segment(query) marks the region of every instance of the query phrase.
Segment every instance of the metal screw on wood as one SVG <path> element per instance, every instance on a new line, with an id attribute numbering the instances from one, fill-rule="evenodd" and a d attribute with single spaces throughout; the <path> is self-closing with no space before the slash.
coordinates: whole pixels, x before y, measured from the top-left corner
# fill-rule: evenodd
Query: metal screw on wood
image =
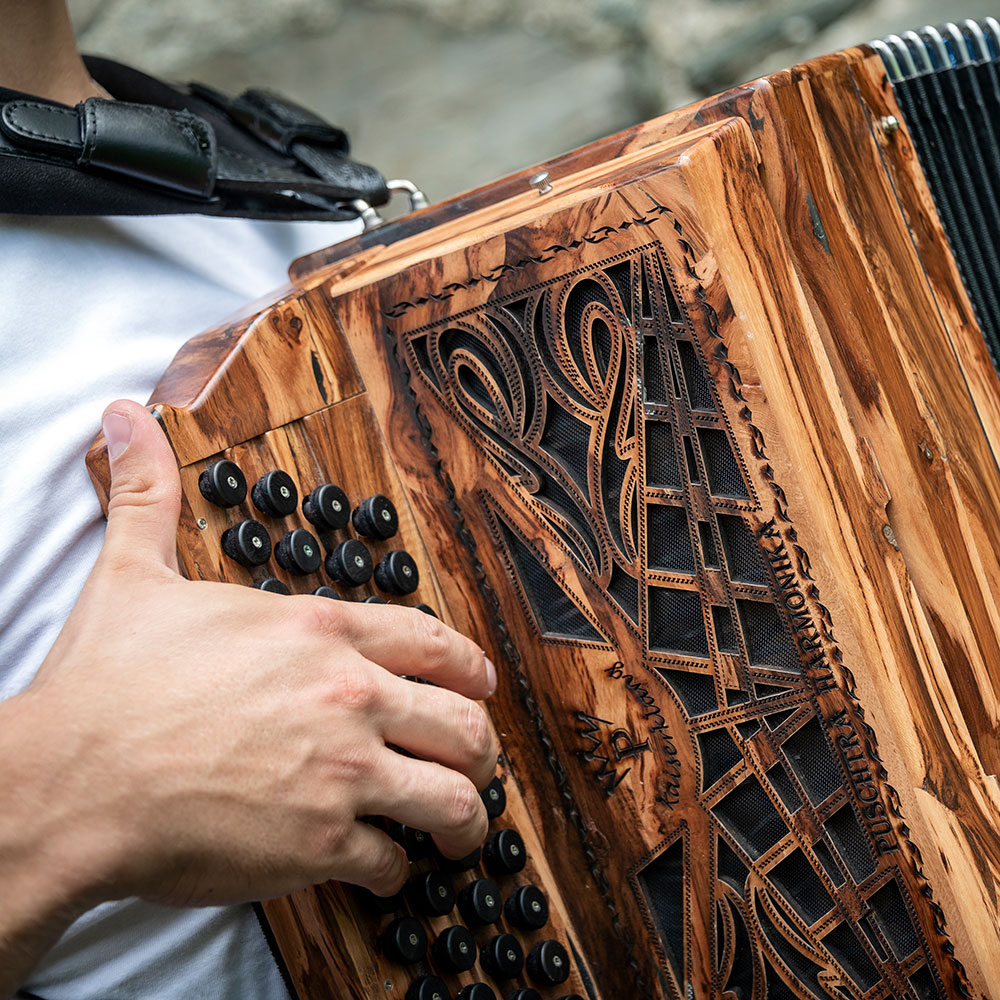
<path id="1" fill-rule="evenodd" d="M 549 182 L 550 176 L 547 171 L 543 171 L 532 176 L 528 182 L 530 186 L 538 191 L 541 196 L 553 190 L 552 186 Z"/>
<path id="2" fill-rule="evenodd" d="M 201 530 L 207 529 L 208 523 L 205 518 L 199 518 L 197 521 L 197 527 Z"/>
<path id="3" fill-rule="evenodd" d="M 893 115 L 883 116 L 880 122 L 883 133 L 888 137 L 900 129 L 900 121 Z"/>

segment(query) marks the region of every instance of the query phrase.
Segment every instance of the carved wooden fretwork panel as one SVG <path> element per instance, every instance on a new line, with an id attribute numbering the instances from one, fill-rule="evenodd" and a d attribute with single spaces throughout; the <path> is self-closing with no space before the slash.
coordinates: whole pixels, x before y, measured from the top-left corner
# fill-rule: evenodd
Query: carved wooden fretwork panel
<path id="1" fill-rule="evenodd" d="M 823 606 L 751 413 L 708 306 L 690 314 L 680 304 L 665 248 L 650 242 L 582 270 L 530 284 L 530 270 L 497 288 L 488 303 L 401 334 L 398 346 L 419 405 L 445 413 L 462 427 L 486 464 L 477 510 L 461 513 L 487 522 L 537 650 L 520 652 L 524 661 L 571 655 L 639 708 L 628 718 L 569 690 L 547 695 L 563 714 L 553 721 L 576 760 L 562 763 L 612 804 L 630 795 L 656 817 L 642 836 L 621 830 L 633 892 L 659 950 L 659 979 L 667 995 L 685 999 L 705 950 L 710 954 L 712 996 L 746 1000 L 930 1000 L 946 993 L 914 905 L 921 882 L 894 830 L 895 798 L 836 650 L 829 613 Z M 544 667 L 524 668 L 534 686 L 552 686 Z"/>

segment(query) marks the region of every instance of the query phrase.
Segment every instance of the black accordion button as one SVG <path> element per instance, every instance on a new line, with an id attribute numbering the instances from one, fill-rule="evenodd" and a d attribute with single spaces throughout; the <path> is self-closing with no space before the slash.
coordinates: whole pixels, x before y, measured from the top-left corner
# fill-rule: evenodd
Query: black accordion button
<path id="1" fill-rule="evenodd" d="M 340 600 L 342 599 L 338 593 L 330 587 L 325 585 L 321 585 L 310 592 L 314 596 L 318 596 L 336 600 Z"/>
<path id="2" fill-rule="evenodd" d="M 559 941 L 550 939 L 535 944 L 528 956 L 526 965 L 528 974 L 533 981 L 545 986 L 554 986 L 565 982 L 569 975 L 570 967 L 569 957 L 565 948 Z"/>
<path id="3" fill-rule="evenodd" d="M 395 535 L 398 529 L 398 515 L 392 502 L 383 495 L 377 494 L 363 500 L 353 512 L 352 521 L 355 528 L 360 534 L 376 539 L 385 540 Z"/>
<path id="4" fill-rule="evenodd" d="M 482 982 L 478 982 L 463 987 L 456 996 L 456 1000 L 496 1000 L 496 994 L 490 986 Z"/>
<path id="5" fill-rule="evenodd" d="M 376 585 L 386 593 L 401 596 L 413 593 L 417 588 L 419 580 L 419 572 L 413 559 L 405 550 L 394 550 L 383 557 L 373 571 Z"/>
<path id="6" fill-rule="evenodd" d="M 496 979 L 500 980 L 513 978 L 519 975 L 523 968 L 524 962 L 524 954 L 520 944 L 514 936 L 508 933 L 501 933 L 490 939 L 482 948 L 480 954 L 480 961 L 483 969 Z"/>
<path id="7" fill-rule="evenodd" d="M 428 943 L 426 933 L 420 923 L 414 917 L 404 916 L 393 920 L 381 935 L 380 941 L 383 952 L 391 959 L 402 964 L 409 964 L 420 961 L 425 956 Z"/>
<path id="8" fill-rule="evenodd" d="M 460 892 L 458 898 L 459 910 L 466 924 L 470 926 L 482 926 L 494 923 L 498 920 L 502 907 L 500 889 L 492 879 L 483 878 L 468 884 Z"/>
<path id="9" fill-rule="evenodd" d="M 370 604 L 386 604 L 390 603 L 385 599 L 377 595 L 372 595 L 365 598 L 363 603 Z"/>
<path id="10" fill-rule="evenodd" d="M 313 489 L 304 499 L 302 506 L 304 517 L 320 531 L 326 531 L 344 528 L 349 522 L 351 513 L 348 499 L 342 488 L 330 483 L 325 483 Z"/>
<path id="11" fill-rule="evenodd" d="M 198 485 L 201 493 L 206 500 L 221 508 L 229 508 L 237 505 L 245 501 L 247 490 L 247 482 L 240 468 L 233 462 L 221 459 L 206 468 L 199 477 Z"/>
<path id="12" fill-rule="evenodd" d="M 288 516 L 296 510 L 298 503 L 298 495 L 296 487 L 290 476 L 282 470 L 273 470 L 259 478 L 251 492 L 251 499 L 255 507 L 264 514 L 277 518 Z"/>
<path id="13" fill-rule="evenodd" d="M 483 848 L 483 862 L 488 871 L 495 875 L 510 875 L 522 871 L 526 862 L 526 852 L 523 840 L 516 830 L 508 828 L 497 832 L 487 841 Z"/>
<path id="14" fill-rule="evenodd" d="M 356 539 L 350 539 L 341 543 L 328 553 L 324 564 L 327 574 L 334 580 L 346 586 L 351 587 L 362 585 L 370 580 L 373 572 L 373 562 L 370 552 L 364 544 Z"/>
<path id="15" fill-rule="evenodd" d="M 517 988 L 507 995 L 506 1000 L 542 1000 L 541 996 L 534 988 Z"/>
<path id="16" fill-rule="evenodd" d="M 517 888 L 507 900 L 504 907 L 504 914 L 509 924 L 522 930 L 536 930 L 544 926 L 548 919 L 549 911 L 546 896 L 536 885 L 528 884 Z"/>
<path id="17" fill-rule="evenodd" d="M 227 556 L 247 568 L 262 565 L 270 558 L 272 548 L 270 538 L 264 525 L 255 520 L 247 519 L 227 529 L 221 536 L 221 543 L 223 551 Z"/>
<path id="18" fill-rule="evenodd" d="M 434 848 L 433 841 L 429 833 L 401 824 L 393 824 L 390 829 L 390 836 L 405 848 L 409 861 L 417 860 L 428 856 Z"/>
<path id="19" fill-rule="evenodd" d="M 431 871 L 415 877 L 409 888 L 409 895 L 417 912 L 430 916 L 443 916 L 451 912 L 455 904 L 455 893 L 450 880 L 441 871 Z"/>
<path id="20" fill-rule="evenodd" d="M 287 585 L 282 581 L 274 577 L 269 576 L 254 582 L 253 587 L 260 590 L 267 592 L 289 595 L 290 591 Z"/>
<path id="21" fill-rule="evenodd" d="M 279 565 L 288 572 L 298 575 L 308 575 L 317 571 L 322 563 L 322 552 L 318 541 L 310 532 L 302 528 L 298 528 L 285 534 L 275 547 L 275 558 Z"/>
<path id="22" fill-rule="evenodd" d="M 407 989 L 405 1000 L 451 1000 L 451 994 L 443 981 L 436 976 L 426 975 L 420 977 L 412 982 Z"/>
<path id="23" fill-rule="evenodd" d="M 476 942 L 471 933 L 466 927 L 456 925 L 447 928 L 437 937 L 432 948 L 432 954 L 438 966 L 450 972 L 461 972 L 470 969 L 475 963 L 477 956 Z"/>
<path id="24" fill-rule="evenodd" d="M 487 786 L 481 794 L 489 819 L 495 819 L 502 814 L 506 806 L 506 795 L 503 783 L 500 777 L 495 777 Z"/>
<path id="25" fill-rule="evenodd" d="M 437 613 L 428 605 L 424 603 L 420 603 L 414 606 L 416 610 L 436 618 L 438 617 Z"/>

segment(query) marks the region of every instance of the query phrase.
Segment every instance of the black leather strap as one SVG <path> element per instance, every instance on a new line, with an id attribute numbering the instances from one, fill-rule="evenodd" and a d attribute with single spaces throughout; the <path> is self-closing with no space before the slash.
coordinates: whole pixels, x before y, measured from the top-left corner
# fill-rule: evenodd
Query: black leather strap
<path id="1" fill-rule="evenodd" d="M 143 100 L 88 100 L 74 108 L 0 89 L 0 211 L 40 214 L 156 214 L 184 212 L 264 218 L 347 218 L 357 213 L 350 203 L 359 199 L 378 206 L 390 197 L 383 176 L 375 170 L 350 158 L 347 134 L 302 107 L 265 91 L 250 91 L 233 101 L 207 87 L 192 86 L 188 94 L 108 60 L 87 60 L 95 79 L 107 78 L 118 98 L 135 95 Z"/>

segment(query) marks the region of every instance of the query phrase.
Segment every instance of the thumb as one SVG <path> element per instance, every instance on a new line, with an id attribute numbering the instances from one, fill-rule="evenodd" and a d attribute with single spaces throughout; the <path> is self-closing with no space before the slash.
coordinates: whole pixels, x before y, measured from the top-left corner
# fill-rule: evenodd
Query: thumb
<path id="1" fill-rule="evenodd" d="M 108 510 L 108 527 L 105 544 L 110 554 L 130 561 L 151 559 L 177 572 L 176 541 L 181 499 L 180 479 L 174 455 L 167 439 L 153 416 L 143 407 L 131 401 L 120 400 L 108 405 L 101 420 L 108 449 L 111 477 Z"/>

